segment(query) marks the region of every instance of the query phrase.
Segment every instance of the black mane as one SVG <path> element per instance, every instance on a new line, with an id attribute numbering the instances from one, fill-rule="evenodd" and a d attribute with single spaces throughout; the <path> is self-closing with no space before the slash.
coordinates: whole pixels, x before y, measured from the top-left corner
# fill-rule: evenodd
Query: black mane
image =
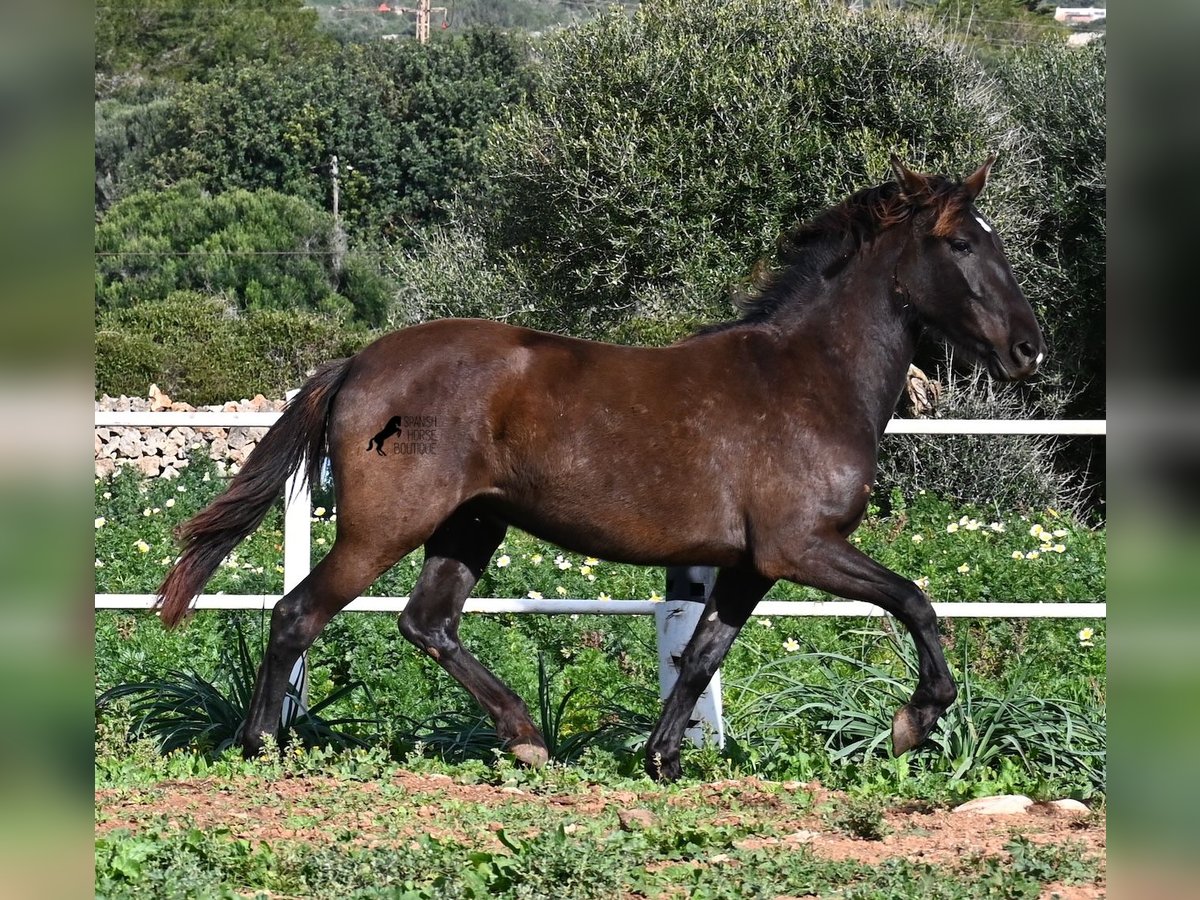
<path id="1" fill-rule="evenodd" d="M 915 199 L 904 194 L 896 181 L 890 181 L 878 186 L 859 190 L 840 203 L 782 233 L 777 240 L 773 256 L 761 258 L 754 266 L 745 285 L 731 290 L 731 301 L 743 313 L 739 318 L 711 324 L 698 330 L 696 336 L 770 322 L 783 307 L 793 301 L 804 285 L 836 276 L 865 243 L 887 228 L 931 207 L 937 210 L 938 229 L 943 219 L 959 215 L 964 205 L 960 184 L 940 176 L 929 179 L 929 193 Z"/>

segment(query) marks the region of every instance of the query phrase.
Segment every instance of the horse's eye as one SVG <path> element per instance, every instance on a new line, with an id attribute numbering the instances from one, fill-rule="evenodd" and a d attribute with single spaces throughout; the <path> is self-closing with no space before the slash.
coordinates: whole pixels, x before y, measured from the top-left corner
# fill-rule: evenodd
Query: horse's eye
<path id="1" fill-rule="evenodd" d="M 951 239 L 949 243 L 952 249 L 956 252 L 965 254 L 971 252 L 971 246 L 967 241 L 959 239 Z"/>

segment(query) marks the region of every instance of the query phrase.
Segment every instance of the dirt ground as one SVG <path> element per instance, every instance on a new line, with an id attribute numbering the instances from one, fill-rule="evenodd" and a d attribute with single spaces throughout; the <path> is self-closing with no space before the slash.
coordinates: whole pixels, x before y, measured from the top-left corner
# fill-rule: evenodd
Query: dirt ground
<path id="1" fill-rule="evenodd" d="M 473 846 L 500 846 L 493 833 L 503 826 L 488 815 L 501 809 L 526 808 L 528 823 L 568 823 L 616 814 L 625 827 L 632 818 L 648 825 L 674 807 L 699 806 L 713 810 L 710 825 L 750 826 L 751 835 L 735 842 L 737 848 L 808 846 L 815 855 L 832 860 L 853 860 L 873 865 L 898 856 L 917 862 L 955 864 L 970 856 L 1005 856 L 1004 845 L 1019 835 L 1036 843 L 1079 844 L 1086 855 L 1106 859 L 1106 835 L 1103 817 L 1065 813 L 1038 803 L 1016 815 L 980 815 L 933 808 L 920 802 L 897 805 L 883 815 L 891 831 L 879 840 L 863 840 L 830 826 L 830 813 L 846 802 L 845 796 L 814 783 L 787 782 L 773 785 L 752 778 L 698 785 L 669 796 L 665 809 L 662 794 L 584 786 L 567 793 L 527 792 L 518 788 L 458 783 L 447 776 L 398 773 L 384 783 L 346 781 L 322 776 L 287 779 L 257 784 L 251 789 L 217 778 L 163 782 L 146 789 L 113 789 L 96 791 L 97 835 L 119 828 L 136 829 L 149 817 L 186 827 L 227 827 L 236 837 L 256 840 L 328 841 L 333 833 L 370 846 L 404 841 L 423 833 Z M 1107 896 L 1105 885 L 1048 886 L 1043 899 L 1090 900 Z M 802 813 L 785 795 L 801 790 L 813 799 Z M 392 824 L 381 831 L 381 820 Z"/>

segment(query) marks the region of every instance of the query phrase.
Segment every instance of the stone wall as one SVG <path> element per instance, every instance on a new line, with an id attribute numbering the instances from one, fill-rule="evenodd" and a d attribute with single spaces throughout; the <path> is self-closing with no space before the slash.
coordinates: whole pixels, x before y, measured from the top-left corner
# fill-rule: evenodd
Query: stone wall
<path id="1" fill-rule="evenodd" d="M 238 426 L 233 428 L 197 427 L 148 428 L 144 427 L 96 427 L 95 432 L 95 475 L 103 478 L 123 467 L 132 466 L 146 476 L 172 478 L 187 465 L 189 454 L 202 451 L 215 461 L 218 469 L 223 472 L 236 473 L 256 444 L 266 432 L 267 428 Z M 189 411 L 264 412 L 283 410 L 284 400 L 269 400 L 260 394 L 249 400 L 232 401 L 221 405 L 196 407 L 175 401 L 151 384 L 147 397 L 103 396 L 95 402 L 95 411 Z"/>

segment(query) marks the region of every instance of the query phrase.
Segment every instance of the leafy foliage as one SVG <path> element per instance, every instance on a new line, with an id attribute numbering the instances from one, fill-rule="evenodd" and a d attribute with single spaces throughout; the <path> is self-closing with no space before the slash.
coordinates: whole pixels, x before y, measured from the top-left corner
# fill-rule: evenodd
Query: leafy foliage
<path id="1" fill-rule="evenodd" d="M 525 54 L 520 38 L 493 32 L 473 32 L 423 47 L 409 41 L 354 44 L 304 56 L 223 68 L 204 83 L 190 83 L 172 94 L 161 128 L 125 169 L 127 178 L 144 187 L 159 187 L 193 179 L 212 192 L 272 189 L 324 209 L 331 206 L 331 157 L 338 156 L 340 173 L 340 213 L 352 235 L 385 233 L 403 238 L 408 224 L 435 220 L 440 206 L 458 194 L 471 199 L 480 191 L 479 156 L 490 124 L 526 92 Z"/>
<path id="2" fill-rule="evenodd" d="M 541 299 L 538 324 L 596 336 L 631 318 L 711 320 L 728 316 L 727 291 L 791 220 L 820 211 L 864 184 L 884 180 L 889 152 L 902 152 L 914 166 L 937 171 L 970 171 L 991 148 L 1007 151 L 1010 166 L 1021 164 L 1014 131 L 998 123 L 996 98 L 985 86 L 978 65 L 914 19 L 872 10 L 855 16 L 824 4 L 758 0 L 712 5 L 667 1 L 643 5 L 632 18 L 618 11 L 548 41 L 536 91 L 510 122 L 499 126 L 484 161 L 496 189 L 479 221 L 495 258 L 517 262 Z"/>
<path id="3" fill-rule="evenodd" d="M 301 384 L 313 368 L 330 359 L 352 355 L 369 340 L 365 332 L 308 313 L 277 310 L 254 310 L 239 316 L 223 300 L 180 291 L 163 300 L 102 314 L 96 334 L 96 394 L 142 396 L 151 381 L 177 399 L 197 405 L 222 403 L 231 398 L 252 397 L 258 392 L 276 397 Z"/>
<path id="4" fill-rule="evenodd" d="M 306 310 L 377 325 L 383 318 L 389 299 L 389 286 L 382 274 L 370 271 L 371 262 L 339 250 L 333 220 L 329 215 L 302 200 L 269 190 L 236 190 L 211 196 L 192 181 L 164 191 L 133 194 L 116 204 L 96 229 L 97 272 L 96 312 L 164 299 L 171 293 L 188 289 L 226 298 L 239 309 Z"/>
<path id="5" fill-rule="evenodd" d="M 220 754 L 235 744 L 249 708 L 258 667 L 241 629 L 235 629 L 236 645 L 223 651 L 221 663 L 225 682 L 224 689 L 192 672 L 174 670 L 148 680 L 116 685 L 99 696 L 96 702 L 98 714 L 113 704 L 123 700 L 133 720 L 127 736 L 131 742 L 149 736 L 156 741 L 161 752 L 166 753 L 185 748 L 211 754 Z M 347 724 L 362 725 L 362 720 L 325 720 L 320 715 L 322 710 L 336 703 L 357 686 L 347 685 L 284 722 L 285 739 L 297 739 L 305 747 L 363 745 L 361 740 L 337 730 Z M 299 698 L 290 686 L 288 695 L 299 705 Z"/>
<path id="6" fill-rule="evenodd" d="M 166 79 L 176 81 L 204 80 L 218 67 L 235 62 L 292 59 L 306 55 L 322 45 L 324 40 L 317 30 L 317 15 L 300 0 L 106 0 L 96 6 L 95 39 L 95 70 L 105 84 L 119 83 L 125 79 Z"/>

